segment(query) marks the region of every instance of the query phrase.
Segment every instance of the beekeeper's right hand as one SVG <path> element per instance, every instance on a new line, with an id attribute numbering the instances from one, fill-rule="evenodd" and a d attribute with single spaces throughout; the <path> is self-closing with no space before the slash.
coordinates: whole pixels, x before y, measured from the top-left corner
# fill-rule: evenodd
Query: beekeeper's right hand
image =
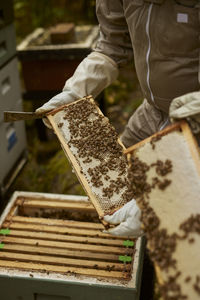
<path id="1" fill-rule="evenodd" d="M 141 212 L 135 200 L 133 199 L 127 203 L 113 214 L 114 215 L 108 215 L 104 216 L 104 221 L 117 226 L 106 231 L 103 232 L 108 233 L 112 235 L 121 236 L 125 236 L 136 237 L 140 236 L 144 233 L 143 232 L 141 228 L 141 224 L 140 220 L 141 216 Z"/>
<path id="2" fill-rule="evenodd" d="M 169 115 L 172 122 L 182 119 L 186 119 L 189 123 L 192 130 L 194 134 L 196 134 L 200 133 L 200 91 L 195 91 L 197 92 L 192 92 L 176 98 L 172 100 L 169 111 Z"/>
<path id="3" fill-rule="evenodd" d="M 42 106 L 37 109 L 35 113 L 39 114 L 48 112 L 63 105 L 70 103 L 86 96 L 91 95 L 95 98 L 97 96 L 118 77 L 118 68 L 116 63 L 112 59 L 105 55 L 101 53 L 96 52 L 92 52 L 80 63 L 72 77 L 66 81 L 65 85 L 62 92 L 55 96 Z M 48 124 L 44 123 L 49 127 Z"/>

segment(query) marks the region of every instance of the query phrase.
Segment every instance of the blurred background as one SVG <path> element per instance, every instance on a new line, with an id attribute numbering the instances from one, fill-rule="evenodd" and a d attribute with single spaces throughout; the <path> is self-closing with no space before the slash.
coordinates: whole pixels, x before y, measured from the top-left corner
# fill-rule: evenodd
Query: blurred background
<path id="1" fill-rule="evenodd" d="M 97 24 L 97 21 L 95 11 L 95 0 L 80 0 L 76 1 L 64 0 L 41 0 L 43 1 L 35 0 L 28 1 L 26 0 L 14 0 L 14 9 L 16 29 L 17 39 L 18 43 L 22 41 L 25 37 L 38 27 L 47 27 L 55 25 L 59 23 L 68 22 L 72 22 L 78 25 L 93 24 Z"/>
<path id="2" fill-rule="evenodd" d="M 83 195 L 85 194 L 70 165 L 53 131 L 45 127 L 41 120 L 7 123 L 3 122 L 3 110 L 33 111 L 47 101 L 53 96 L 62 91 L 65 81 L 71 76 L 81 60 L 91 52 L 98 38 L 98 23 L 96 17 L 94 0 L 78 0 L 74 1 L 66 0 L 8 0 L 0 2 L 0 79 L 1 85 L 0 128 L 1 147 L 0 162 L 0 212 L 4 208 L 14 191 L 24 191 L 65 194 Z M 119 135 L 123 130 L 129 118 L 142 101 L 142 97 L 133 62 L 120 72 L 119 78 L 96 99 L 103 113 L 109 118 Z M 142 300 L 152 300 L 152 286 L 153 280 L 151 263 L 145 257 L 145 270 L 142 285 L 144 293 L 140 296 Z"/>
<path id="3" fill-rule="evenodd" d="M 14 17 L 13 21 L 15 29 L 16 39 L 16 45 L 18 61 L 18 68 L 20 76 L 20 86 L 24 111 L 33 111 L 38 107 L 50 99 L 55 94 L 61 92 L 63 86 L 65 81 L 73 72 L 78 64 L 92 49 L 98 36 L 98 25 L 95 12 L 95 0 L 80 0 L 76 1 L 62 0 L 34 0 L 30 1 L 24 0 L 13 0 Z M 52 131 L 46 128 L 41 120 L 25 122 L 27 162 L 15 179 L 9 188 L 6 198 L 16 190 L 20 190 L 40 192 L 48 192 L 68 194 L 84 194 L 83 190 L 72 171 L 70 166 L 55 136 Z M 99 104 L 105 115 L 106 114 L 120 135 L 129 117 L 141 102 L 142 96 L 135 72 L 133 63 L 124 70 L 122 70 L 118 79 L 100 95 Z M 53 46 L 47 35 L 51 28 L 64 23 L 73 24 L 73 31 L 75 31 L 75 37 L 61 45 L 59 40 L 53 42 Z M 89 37 L 92 41 L 90 45 L 86 47 L 84 44 Z M 83 45 L 76 49 L 76 44 Z"/>

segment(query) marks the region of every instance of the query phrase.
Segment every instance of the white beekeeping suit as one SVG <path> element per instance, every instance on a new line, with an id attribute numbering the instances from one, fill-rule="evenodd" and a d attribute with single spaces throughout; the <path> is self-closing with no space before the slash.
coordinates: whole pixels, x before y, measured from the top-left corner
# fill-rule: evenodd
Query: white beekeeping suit
<path id="1" fill-rule="evenodd" d="M 96 47 L 93 52 L 82 61 L 71 78 L 67 80 L 62 92 L 36 110 L 37 113 L 42 113 L 90 94 L 96 97 L 100 92 L 117 78 L 119 69 L 126 65 L 129 61 L 134 59 L 136 71 L 144 97 L 144 101 L 131 117 L 121 137 L 123 143 L 127 147 L 143 139 L 164 128 L 169 122 L 169 108 L 171 119 L 180 118 L 190 116 L 190 119 L 194 119 L 194 115 L 200 114 L 199 87 L 198 73 L 199 69 L 199 48 L 200 39 L 199 35 L 200 21 L 200 5 L 199 0 L 113 0 L 96 0 L 97 17 L 99 22 L 100 36 Z M 124 213 L 125 218 L 123 222 L 130 221 L 128 214 Z M 131 228 L 126 223 L 124 227 Z M 200 119 L 196 117 L 195 122 Z M 113 218 L 112 223 L 116 223 Z"/>

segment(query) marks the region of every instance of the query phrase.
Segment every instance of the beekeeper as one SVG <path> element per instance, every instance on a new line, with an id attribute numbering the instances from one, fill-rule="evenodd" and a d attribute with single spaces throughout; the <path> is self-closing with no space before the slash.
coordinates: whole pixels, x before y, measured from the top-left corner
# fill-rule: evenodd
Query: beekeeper
<path id="1" fill-rule="evenodd" d="M 134 59 L 135 66 L 140 85 L 144 96 L 144 101 L 131 117 L 121 137 L 122 142 L 128 147 L 166 127 L 172 119 L 188 118 L 196 133 L 200 128 L 199 58 L 200 30 L 200 0 L 194 0 L 104 0 L 96 0 L 96 6 L 97 17 L 99 22 L 100 35 L 96 47 L 93 52 L 80 63 L 72 77 L 66 81 L 62 92 L 36 110 L 37 113 L 47 112 L 57 107 L 71 102 L 87 95 L 93 95 L 94 98 L 118 77 L 119 69 Z M 106 221 L 119 225 L 112 230 L 111 234 L 122 235 L 140 235 L 140 212 L 134 200 L 132 200 L 112 216 L 105 217 Z"/>

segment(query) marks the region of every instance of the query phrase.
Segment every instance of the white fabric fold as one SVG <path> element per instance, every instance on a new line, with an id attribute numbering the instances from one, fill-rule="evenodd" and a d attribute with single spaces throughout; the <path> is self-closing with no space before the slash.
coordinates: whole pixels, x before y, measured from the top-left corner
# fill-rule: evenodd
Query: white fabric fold
<path id="1" fill-rule="evenodd" d="M 92 52 L 81 62 L 75 71 L 72 77 L 67 80 L 64 87 L 62 92 L 55 96 L 42 106 L 36 110 L 36 113 L 41 114 L 49 111 L 89 95 L 91 95 L 95 98 L 97 96 L 108 86 L 117 78 L 119 71 L 116 63 L 112 59 L 101 53 L 96 52 Z"/>
<path id="2" fill-rule="evenodd" d="M 118 236 L 125 236 L 136 237 L 140 236 L 144 233 L 143 232 L 141 228 L 141 221 L 140 223 L 141 212 L 134 199 L 130 201 L 112 215 L 108 215 L 104 217 L 104 220 L 109 223 L 117 226 L 108 230 L 103 232 Z"/>

